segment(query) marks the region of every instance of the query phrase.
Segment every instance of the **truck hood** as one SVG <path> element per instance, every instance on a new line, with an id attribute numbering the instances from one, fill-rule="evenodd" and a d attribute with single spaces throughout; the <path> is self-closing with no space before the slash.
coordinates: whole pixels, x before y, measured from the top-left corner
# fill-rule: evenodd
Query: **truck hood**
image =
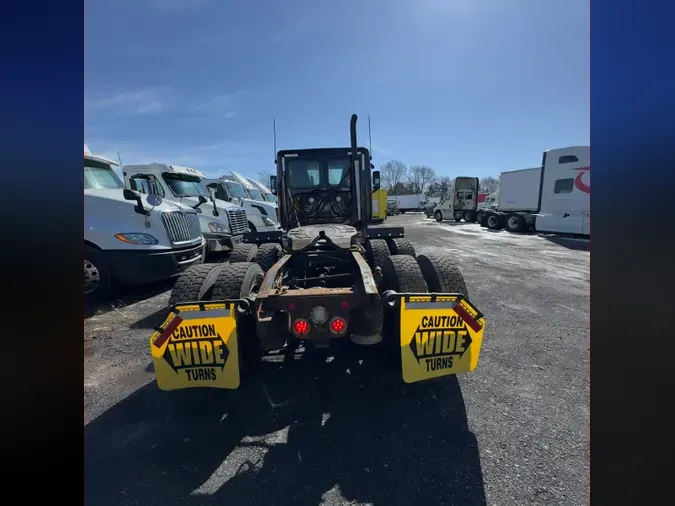
<path id="1" fill-rule="evenodd" d="M 245 203 L 249 205 L 261 208 L 265 210 L 268 217 L 274 221 L 276 221 L 276 213 L 277 205 L 267 202 L 263 202 L 246 198 L 242 198 L 242 205 Z"/>

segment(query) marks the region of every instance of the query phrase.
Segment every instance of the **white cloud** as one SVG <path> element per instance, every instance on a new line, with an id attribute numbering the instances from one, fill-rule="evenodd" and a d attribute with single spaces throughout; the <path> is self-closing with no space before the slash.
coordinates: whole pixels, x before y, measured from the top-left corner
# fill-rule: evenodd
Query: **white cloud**
<path id="1" fill-rule="evenodd" d="M 157 114 L 163 112 L 169 107 L 168 100 L 169 91 L 163 88 L 145 88 L 141 89 L 126 91 L 107 96 L 102 96 L 85 100 L 85 111 L 112 111 L 118 114 L 129 114 L 134 115 Z"/>
<path id="2" fill-rule="evenodd" d="M 235 118 L 238 114 L 237 110 L 245 99 L 252 96 L 253 92 L 249 90 L 237 90 L 237 91 L 215 95 L 207 98 L 196 103 L 193 108 L 195 113 L 222 116 L 226 118 Z"/>

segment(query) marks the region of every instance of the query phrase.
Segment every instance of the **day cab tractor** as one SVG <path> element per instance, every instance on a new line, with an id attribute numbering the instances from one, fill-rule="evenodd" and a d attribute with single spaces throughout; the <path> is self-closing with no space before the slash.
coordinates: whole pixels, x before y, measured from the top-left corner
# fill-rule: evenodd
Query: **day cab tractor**
<path id="1" fill-rule="evenodd" d="M 272 191 L 278 198 L 282 231 L 247 233 L 243 243 L 236 247 L 228 264 L 200 264 L 185 271 L 178 279 L 170 297 L 170 311 L 164 323 L 151 335 L 150 344 L 158 386 L 162 391 L 195 387 L 238 388 L 242 371 L 247 372 L 267 352 L 304 343 L 305 347 L 330 347 L 333 341 L 348 338 L 357 345 L 375 346 L 394 357 L 404 381 L 410 383 L 446 375 L 473 371 L 477 365 L 485 325 L 484 316 L 470 301 L 462 273 L 449 255 L 440 253 L 417 254 L 401 227 L 370 226 L 372 219 L 372 194 L 379 189 L 379 172 L 374 170 L 368 150 L 357 146 L 356 115 L 351 116 L 351 147 L 283 150 L 276 154 L 276 175 L 271 178 Z"/>

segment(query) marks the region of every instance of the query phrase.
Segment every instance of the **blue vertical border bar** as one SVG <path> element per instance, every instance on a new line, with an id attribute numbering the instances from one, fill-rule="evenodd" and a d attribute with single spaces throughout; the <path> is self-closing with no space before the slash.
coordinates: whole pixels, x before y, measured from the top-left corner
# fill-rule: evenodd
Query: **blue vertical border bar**
<path id="1" fill-rule="evenodd" d="M 662 487 L 670 482 L 669 467 L 657 463 L 666 458 L 666 440 L 672 440 L 672 416 L 665 413 L 670 407 L 674 329 L 668 318 L 673 314 L 673 272 L 675 263 L 672 197 L 675 165 L 675 4 L 666 0 L 656 0 L 648 3 L 635 0 L 591 0 L 591 154 L 594 191 L 590 200 L 594 222 L 591 243 L 591 413 L 591 500 L 596 504 L 656 504 L 669 495 Z"/>
<path id="2" fill-rule="evenodd" d="M 33 500 L 61 498 L 66 503 L 79 503 L 83 496 L 83 484 L 78 463 L 83 454 L 83 364 L 82 317 L 84 306 L 81 283 L 83 208 L 81 164 L 84 121 L 84 2 L 39 1 L 29 2 L 5 2 L 0 10 L 0 122 L 2 126 L 0 157 L 0 176 L 2 183 L 2 232 L 0 246 L 3 256 L 3 322 L 2 337 L 4 341 L 3 394 L 4 459 L 7 463 L 4 482 L 16 484 L 41 469 L 40 477 L 29 490 L 18 485 L 8 488 L 5 503 Z M 21 501 L 13 501 L 14 496 L 21 490 Z"/>

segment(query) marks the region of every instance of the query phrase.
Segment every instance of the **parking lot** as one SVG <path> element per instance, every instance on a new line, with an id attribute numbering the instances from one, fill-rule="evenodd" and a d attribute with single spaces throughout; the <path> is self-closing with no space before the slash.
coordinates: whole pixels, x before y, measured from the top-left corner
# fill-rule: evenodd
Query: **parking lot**
<path id="1" fill-rule="evenodd" d="M 587 242 L 488 231 L 474 224 L 435 221 L 417 213 L 390 217 L 385 224 L 404 226 L 418 253 L 437 250 L 451 252 L 462 269 L 472 302 L 486 315 L 486 327 L 479 366 L 474 373 L 406 386 L 387 361 L 364 348 L 340 347 L 331 354 L 297 355 L 295 361 L 275 355 L 267 356 L 256 375 L 237 391 L 196 391 L 161 392 L 155 387 L 148 342 L 152 329 L 163 319 L 171 282 L 122 293 L 111 307 L 92 308 L 85 320 L 85 404 L 86 500 L 88 504 L 348 504 L 398 505 L 427 504 L 534 504 L 579 505 L 588 502 L 589 361 L 588 350 L 590 255 Z"/>

